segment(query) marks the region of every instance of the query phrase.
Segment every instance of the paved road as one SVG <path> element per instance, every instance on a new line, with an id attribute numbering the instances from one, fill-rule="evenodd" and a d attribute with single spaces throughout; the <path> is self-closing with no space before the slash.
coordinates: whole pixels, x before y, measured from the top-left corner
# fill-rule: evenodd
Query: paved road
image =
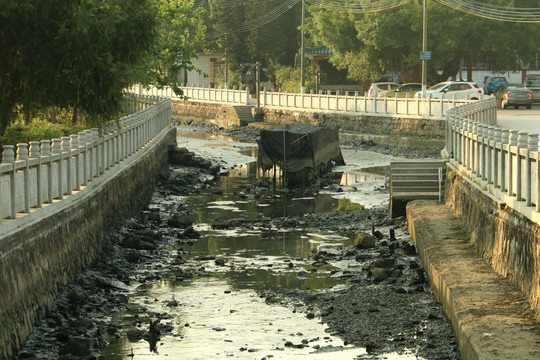
<path id="1" fill-rule="evenodd" d="M 520 130 L 528 132 L 540 133 L 540 104 L 534 104 L 531 110 L 523 107 L 516 109 L 512 108 L 503 110 L 499 108 L 497 112 L 498 125 L 504 128 Z"/>

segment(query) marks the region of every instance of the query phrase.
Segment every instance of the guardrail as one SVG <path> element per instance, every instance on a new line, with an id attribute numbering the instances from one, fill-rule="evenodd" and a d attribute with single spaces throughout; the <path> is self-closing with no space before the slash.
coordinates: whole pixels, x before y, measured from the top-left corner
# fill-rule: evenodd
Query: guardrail
<path id="1" fill-rule="evenodd" d="M 496 109 L 495 98 L 454 108 L 447 113 L 447 125 L 446 148 L 449 153 L 451 163 L 487 191 L 499 201 L 506 204 L 530 219 L 538 223 L 540 219 L 540 175 L 539 134 L 523 132 L 516 130 L 506 129 L 496 126 Z"/>
<path id="2" fill-rule="evenodd" d="M 129 101 L 127 105 L 132 111 L 141 110 L 111 123 L 99 130 L 95 128 L 57 139 L 36 141 L 3 146 L 3 156 L 0 165 L 0 219 L 14 219 L 23 214 L 42 208 L 44 204 L 60 200 L 76 191 L 80 191 L 96 178 L 107 175 L 107 171 L 141 149 L 171 123 L 171 99 L 159 99 L 155 97 L 142 97 L 134 101 Z"/>
<path id="3" fill-rule="evenodd" d="M 259 100 L 260 106 L 301 111 L 328 112 L 375 116 L 373 115 L 437 119 L 444 119 L 447 112 L 452 108 L 477 101 L 469 100 L 459 100 L 451 97 L 436 99 L 428 98 L 424 99 L 389 97 L 375 97 L 322 94 L 305 94 L 285 91 L 271 92 L 265 89 L 259 93 Z M 234 105 L 256 105 L 257 100 L 250 95 L 248 87 L 244 90 L 211 88 L 207 87 L 181 86 L 185 97 L 179 97 L 169 88 L 158 89 L 154 87 L 147 88 L 137 85 L 127 90 L 133 94 L 169 97 L 174 100 L 185 100 L 199 102 L 218 103 Z"/>

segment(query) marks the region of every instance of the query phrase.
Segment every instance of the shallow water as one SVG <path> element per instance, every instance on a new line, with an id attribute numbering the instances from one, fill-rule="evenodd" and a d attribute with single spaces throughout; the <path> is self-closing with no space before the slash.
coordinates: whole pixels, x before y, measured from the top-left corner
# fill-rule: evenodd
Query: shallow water
<path id="1" fill-rule="evenodd" d="M 313 265 L 313 259 L 307 259 L 314 249 L 324 247 L 330 251 L 334 247 L 350 245 L 355 240 L 338 233 L 310 233 L 302 230 L 286 231 L 266 227 L 256 220 L 268 217 L 332 211 L 363 206 L 346 198 L 337 198 L 330 194 L 285 196 L 283 192 L 256 194 L 251 190 L 255 175 L 254 163 L 230 168 L 229 176 L 220 178 L 213 188 L 182 200 L 194 213 L 195 230 L 201 234 L 201 239 L 189 246 L 180 245 L 169 248 L 170 259 L 163 259 L 167 266 L 204 269 L 204 275 L 189 279 L 164 279 L 141 286 L 130 300 L 130 310 L 117 317 L 114 322 L 125 325 L 132 324 L 145 331 L 151 320 L 160 319 L 160 323 L 169 326 L 172 330 L 170 334 L 163 336 L 156 342 L 151 339 L 130 341 L 124 335 L 120 339 L 110 338 L 110 344 L 102 353 L 104 359 L 219 359 L 223 358 L 250 359 L 352 359 L 366 354 L 365 349 L 347 346 L 338 338 L 328 333 L 325 325 L 294 310 L 294 304 L 266 304 L 265 299 L 258 296 L 257 291 L 276 288 L 325 289 L 347 286 L 347 277 L 343 273 L 352 273 L 358 269 L 359 263 L 330 263 L 320 266 Z M 240 230 L 216 230 L 211 227 L 217 221 L 237 218 L 253 220 L 252 228 Z M 357 172 L 345 178 L 347 185 L 369 181 L 382 182 L 382 178 Z M 414 355 L 389 354 L 380 358 L 395 359 L 417 359 Z M 253 149 L 237 147 L 239 156 L 249 156 Z M 175 266 L 173 259 L 181 255 L 185 263 Z M 212 143 L 208 148 L 231 145 L 227 143 Z M 181 138 L 180 143 L 189 144 L 190 138 Z"/>

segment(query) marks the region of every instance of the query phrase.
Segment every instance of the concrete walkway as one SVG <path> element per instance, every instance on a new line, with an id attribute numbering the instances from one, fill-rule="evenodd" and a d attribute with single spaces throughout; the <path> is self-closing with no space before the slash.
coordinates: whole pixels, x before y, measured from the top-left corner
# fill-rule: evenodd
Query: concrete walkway
<path id="1" fill-rule="evenodd" d="M 409 231 L 414 240 L 432 288 L 451 323 L 456 335 L 462 359 L 508 360 L 527 359 L 540 359 L 540 322 L 536 320 L 524 296 L 511 283 L 494 272 L 484 259 L 478 256 L 465 231 L 460 219 L 455 216 L 452 209 L 435 201 L 420 200 L 411 202 L 407 206 L 407 216 Z"/>

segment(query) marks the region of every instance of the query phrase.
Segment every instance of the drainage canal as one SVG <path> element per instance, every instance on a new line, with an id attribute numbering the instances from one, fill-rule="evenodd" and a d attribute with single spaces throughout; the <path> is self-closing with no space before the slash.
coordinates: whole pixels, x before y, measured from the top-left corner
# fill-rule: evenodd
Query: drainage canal
<path id="1" fill-rule="evenodd" d="M 189 196 L 181 201 L 200 238 L 189 245 L 179 244 L 169 248 L 167 266 L 177 268 L 176 276 L 155 281 L 139 288 L 130 301 L 130 309 L 117 320 L 147 325 L 160 316 L 163 324 L 171 330 L 154 342 L 147 338 L 131 341 L 126 337 L 113 340 L 104 352 L 106 359 L 119 359 L 132 354 L 134 358 L 236 359 L 353 359 L 366 354 L 366 349 L 347 345 L 340 338 L 329 333 L 326 325 L 295 310 L 294 303 L 267 303 L 259 293 L 264 290 L 295 289 L 325 290 L 349 286 L 349 280 L 362 271 L 364 263 L 357 261 L 330 260 L 318 262 L 311 256 L 318 251 L 337 252 L 343 248 L 353 246 L 356 239 L 350 235 L 332 231 L 306 232 L 299 223 L 292 229 L 284 229 L 271 220 L 277 218 L 298 218 L 305 214 L 322 213 L 362 209 L 361 205 L 344 196 L 336 197 L 329 193 L 304 191 L 285 192 L 280 188 L 256 179 L 256 164 L 252 162 L 243 163 L 245 156 L 254 156 L 255 149 L 245 144 L 235 144 L 221 138 L 205 143 L 206 139 L 183 138 L 180 133 L 179 143 L 208 157 L 228 163 L 226 148 L 240 161 L 228 169 L 215 185 L 205 191 Z M 343 176 L 342 182 L 377 182 L 384 187 L 384 177 L 350 171 Z M 409 354 L 386 354 L 385 359 L 415 359 L 412 348 Z M 152 206 L 162 207 L 159 201 Z"/>
<path id="2" fill-rule="evenodd" d="M 63 338 L 67 344 L 57 345 L 61 354 L 77 353 L 83 339 L 91 335 L 102 340 L 87 346 L 104 359 L 423 359 L 419 347 L 438 348 L 447 356 L 438 358 L 458 359 L 459 355 L 451 350 L 453 335 L 444 320 L 422 277 L 414 251 L 402 256 L 395 256 L 401 248 L 410 249 L 410 240 L 403 227 L 387 222 L 385 204 L 388 199 L 384 176 L 358 171 L 359 166 L 345 167 L 341 180 L 327 179 L 304 189 L 286 191 L 266 180 L 256 177 L 256 146 L 252 143 L 236 143 L 224 138 L 179 132 L 178 145 L 222 165 L 223 172 L 218 181 L 211 184 L 205 174 L 174 167 L 158 187 L 142 219 L 128 221 L 113 241 L 126 246 L 135 236 L 140 240 L 159 231 L 159 246 L 151 246 L 136 253 L 130 252 L 124 257 L 139 265 L 113 280 L 104 280 L 100 269 L 109 267 L 99 261 L 56 303 L 52 318 L 46 319 L 29 341 L 20 358 L 33 358 L 28 354 L 52 354 L 55 350 L 40 350 L 40 345 Z M 373 341 L 362 341 L 368 349 L 351 345 L 355 341 L 343 331 L 333 329 L 323 320 L 345 301 L 345 294 L 326 308 L 323 314 L 306 305 L 301 297 L 282 296 L 278 294 L 299 291 L 337 293 L 353 285 L 368 289 L 367 300 L 354 297 L 355 315 L 364 307 L 369 321 L 357 324 L 358 331 L 365 331 Z M 95 312 L 99 306 L 81 305 L 74 314 L 73 305 L 89 291 L 81 287 L 81 282 L 95 283 L 97 278 L 106 289 L 107 296 L 126 296 L 126 310 L 99 318 Z M 84 313 L 99 325 L 88 324 L 75 335 L 61 329 L 62 324 L 81 322 L 57 312 L 64 308 L 71 316 L 82 318 Z M 190 194 L 175 192 L 169 187 L 176 179 L 208 184 Z M 444 345 L 425 346 L 430 331 L 443 339 Z M 396 308 L 384 321 L 377 317 L 389 307 Z M 393 290 L 386 292 L 370 287 L 390 283 Z M 407 311 L 416 311 L 421 307 L 426 309 L 423 314 L 407 315 Z M 341 321 L 347 325 L 356 315 L 344 316 Z M 410 292 L 417 294 L 402 301 L 397 298 Z M 83 348 L 78 358 L 91 358 Z M 152 222 L 157 224 L 152 232 L 146 227 Z M 367 163 L 373 166 L 373 156 L 369 156 Z"/>

